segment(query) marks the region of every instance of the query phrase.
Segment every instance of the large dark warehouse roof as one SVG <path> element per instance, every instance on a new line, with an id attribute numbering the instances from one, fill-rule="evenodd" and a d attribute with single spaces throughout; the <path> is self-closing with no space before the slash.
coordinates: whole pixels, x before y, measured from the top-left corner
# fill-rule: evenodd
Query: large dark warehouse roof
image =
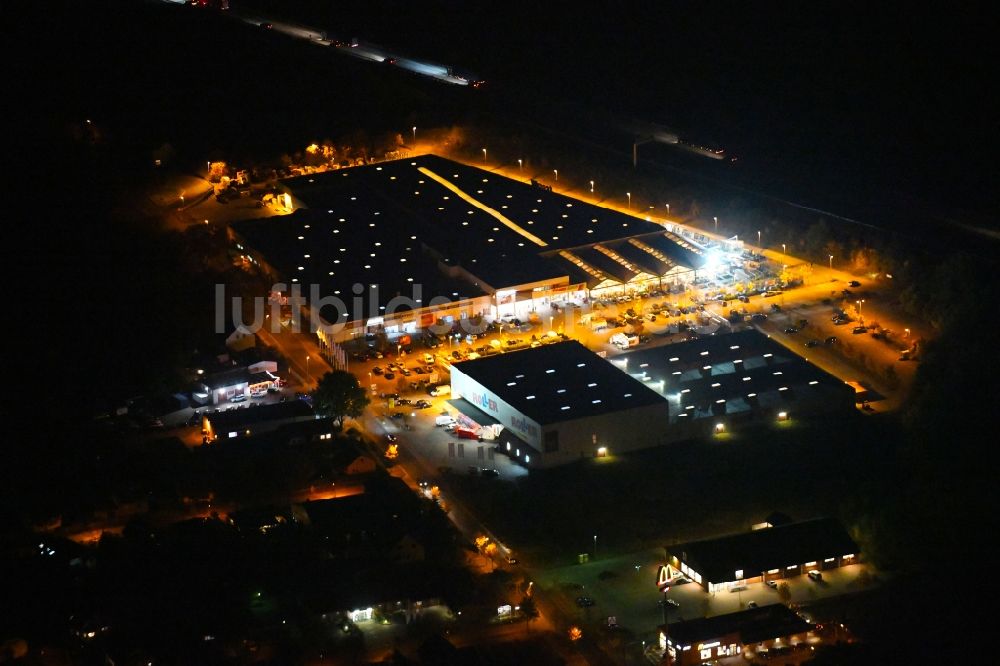
<path id="1" fill-rule="evenodd" d="M 575 341 L 569 341 L 526 350 L 456 363 L 453 367 L 485 387 L 514 408 L 541 425 L 576 419 L 666 402 L 663 397 Z"/>
<path id="2" fill-rule="evenodd" d="M 620 245 L 629 237 L 643 236 L 643 245 L 625 249 L 633 258 L 637 252 L 650 255 L 642 265 L 660 266 L 652 252 L 686 266 L 701 266 L 696 254 L 667 239 L 662 226 L 481 169 L 431 155 L 297 177 L 283 183 L 306 208 L 288 216 L 234 222 L 233 231 L 290 282 L 324 285 L 324 293 L 346 296 L 355 282 L 381 284 L 380 307 L 397 292 L 408 296 L 411 283 L 423 284 L 425 301 L 434 296 L 473 296 L 499 289 L 553 280 L 569 275 L 576 283 L 588 278 L 555 253 L 562 249 L 574 249 L 592 258 L 613 278 L 625 281 L 636 274 L 591 248 L 598 243 Z M 384 314 L 366 310 L 365 316 Z"/>

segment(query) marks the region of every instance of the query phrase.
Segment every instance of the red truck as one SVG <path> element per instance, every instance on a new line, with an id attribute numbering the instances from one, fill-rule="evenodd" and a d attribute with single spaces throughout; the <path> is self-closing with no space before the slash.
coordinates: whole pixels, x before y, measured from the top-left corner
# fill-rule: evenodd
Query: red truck
<path id="1" fill-rule="evenodd" d="M 461 438 L 477 440 L 479 439 L 479 435 L 473 429 L 465 427 L 456 427 L 453 432 L 457 437 Z"/>

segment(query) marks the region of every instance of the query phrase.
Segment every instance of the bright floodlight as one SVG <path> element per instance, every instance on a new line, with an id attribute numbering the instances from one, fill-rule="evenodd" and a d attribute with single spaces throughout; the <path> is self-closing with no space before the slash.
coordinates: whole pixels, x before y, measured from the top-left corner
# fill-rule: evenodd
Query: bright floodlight
<path id="1" fill-rule="evenodd" d="M 722 261 L 721 252 L 717 249 L 713 248 L 708 251 L 705 256 L 705 263 L 702 269 L 710 275 L 714 276 L 722 266 Z"/>

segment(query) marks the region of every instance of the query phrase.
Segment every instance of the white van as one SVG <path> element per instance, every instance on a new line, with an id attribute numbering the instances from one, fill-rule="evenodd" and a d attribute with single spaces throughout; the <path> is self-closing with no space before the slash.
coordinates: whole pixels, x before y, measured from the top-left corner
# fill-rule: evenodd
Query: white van
<path id="1" fill-rule="evenodd" d="M 447 426 L 455 424 L 457 422 L 452 416 L 448 415 L 440 415 L 436 417 L 435 422 L 436 426 Z"/>
<path id="2" fill-rule="evenodd" d="M 444 384 L 443 385 L 432 387 L 429 392 L 431 396 L 441 396 L 450 394 L 450 385 Z"/>

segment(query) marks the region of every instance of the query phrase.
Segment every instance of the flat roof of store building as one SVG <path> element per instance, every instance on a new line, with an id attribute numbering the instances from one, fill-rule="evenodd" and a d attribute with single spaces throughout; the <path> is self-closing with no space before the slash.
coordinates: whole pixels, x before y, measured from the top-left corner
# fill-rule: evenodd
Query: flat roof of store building
<path id="1" fill-rule="evenodd" d="M 423 284 L 423 302 L 437 295 L 452 299 L 569 277 L 578 283 L 584 275 L 554 252 L 572 247 L 588 253 L 598 243 L 618 244 L 633 236 L 648 236 L 647 248 L 667 248 L 674 262 L 700 263 L 696 254 L 669 240 L 661 225 L 494 173 L 433 155 L 422 156 L 296 177 L 282 182 L 305 207 L 290 215 L 235 222 L 231 228 L 290 282 L 322 285 L 322 293 L 350 297 L 353 283 L 381 285 L 376 307 L 350 315 L 350 320 L 373 317 L 397 293 L 411 297 L 413 284 Z M 607 268 L 618 278 L 628 278 L 631 272 L 613 261 Z M 651 258 L 645 265 L 661 265 Z"/>
<path id="2" fill-rule="evenodd" d="M 694 340 L 627 352 L 614 358 L 613 363 L 622 370 L 653 387 L 671 400 L 671 422 L 687 418 L 701 418 L 749 411 L 757 407 L 791 410 L 798 401 L 814 397 L 828 397 L 832 400 L 849 398 L 854 392 L 847 384 L 788 350 L 767 336 L 754 329 L 728 334 L 704 336 Z"/>
<path id="3" fill-rule="evenodd" d="M 627 410 L 667 402 L 664 398 L 576 341 L 567 341 L 453 364 L 453 369 L 465 374 L 517 410 L 541 425 Z"/>
<path id="4" fill-rule="evenodd" d="M 437 261 L 423 250 L 421 237 L 415 229 L 400 229 L 398 223 L 380 210 L 364 210 L 353 202 L 332 213 L 315 209 L 299 209 L 289 216 L 257 219 L 235 223 L 232 228 L 252 248 L 262 253 L 267 262 L 291 284 L 301 285 L 303 298 L 311 299 L 311 285 L 316 285 L 320 296 L 336 296 L 346 307 L 347 321 L 366 319 L 427 306 L 435 296 L 454 301 L 485 295 L 484 290 L 460 278 L 447 276 L 440 268 Z M 324 307 L 322 313 L 325 320 L 333 324 L 338 315 Z"/>
<path id="5" fill-rule="evenodd" d="M 700 618 L 668 624 L 666 633 L 674 645 L 688 646 L 736 634 L 740 635 L 740 643 L 746 645 L 809 631 L 812 627 L 807 621 L 783 604 L 772 604 L 742 611 L 705 618 Z"/>
<path id="6" fill-rule="evenodd" d="M 702 576 L 705 582 L 721 583 L 737 580 L 736 571 L 746 578 L 758 576 L 770 570 L 779 569 L 784 572 L 787 567 L 813 561 L 820 563 L 827 558 L 858 554 L 858 546 L 838 521 L 831 518 L 819 518 L 697 541 L 667 546 L 668 555 L 677 558 Z"/>

